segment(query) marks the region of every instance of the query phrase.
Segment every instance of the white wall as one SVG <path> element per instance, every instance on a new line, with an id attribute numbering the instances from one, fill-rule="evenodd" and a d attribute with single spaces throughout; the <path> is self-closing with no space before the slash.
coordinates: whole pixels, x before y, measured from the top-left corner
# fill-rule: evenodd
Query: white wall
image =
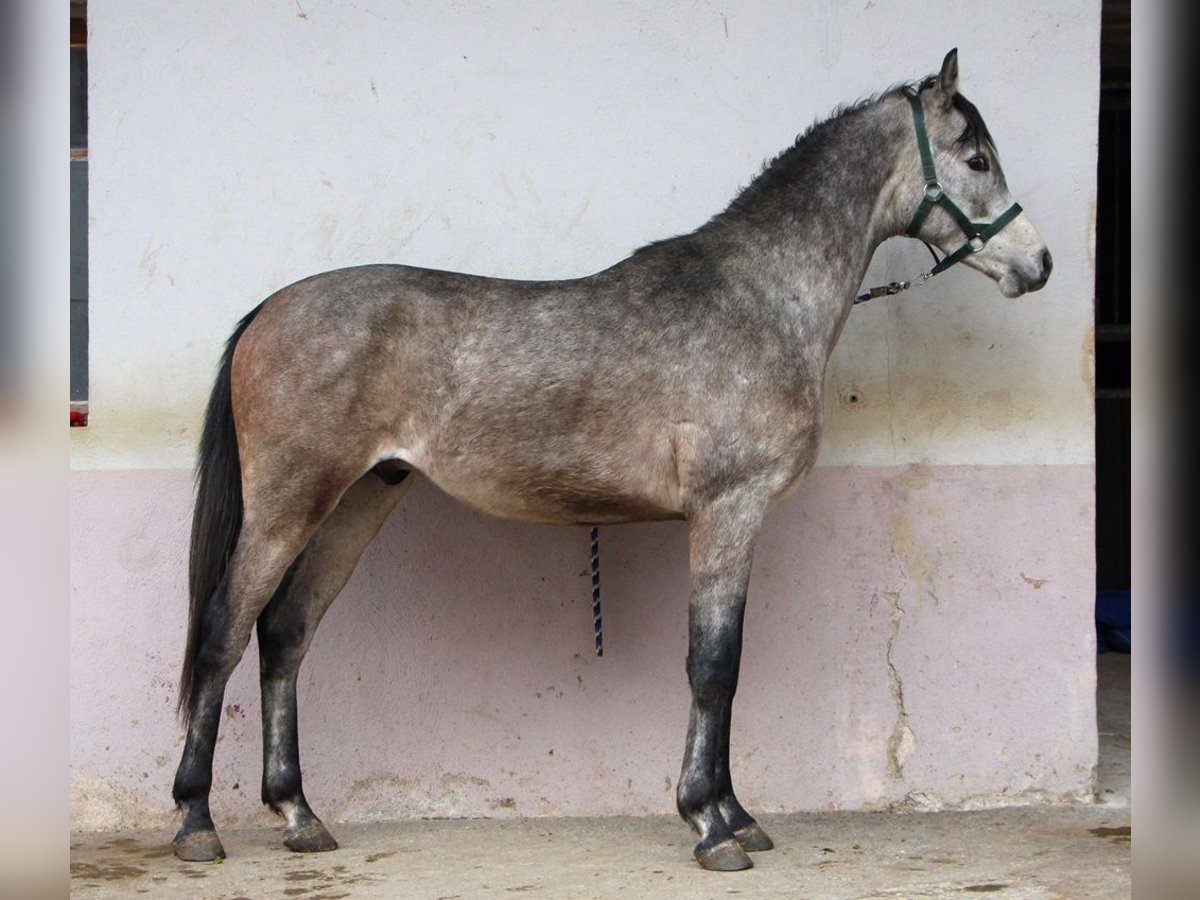
<path id="1" fill-rule="evenodd" d="M 72 702 L 73 823 L 88 828 L 170 823 L 169 789 L 181 737 L 170 712 L 182 643 L 190 466 L 217 355 L 237 319 L 277 287 L 319 270 L 379 260 L 532 279 L 585 274 L 610 264 L 645 242 L 695 228 L 729 201 L 767 159 L 838 104 L 935 70 L 947 48 L 958 46 L 964 92 L 980 106 L 998 143 L 1011 186 L 1055 254 L 1055 273 L 1044 291 L 1010 302 L 982 276 L 959 266 L 906 296 L 854 310 L 832 365 L 823 466 L 770 520 L 755 570 L 735 755 L 739 784 L 758 809 L 977 805 L 1087 796 L 1094 759 L 1092 595 L 1092 268 L 1099 5 L 1090 2 L 977 4 L 786 2 L 430 3 L 218 2 L 189 6 L 119 0 L 90 5 L 91 420 L 73 433 Z M 418 484 L 324 624 L 301 678 L 302 732 L 310 798 L 333 819 L 409 814 L 667 812 L 686 720 L 683 526 L 639 526 L 608 530 L 610 650 L 603 663 L 588 658 L 581 533 L 485 520 Z M 222 824 L 259 816 L 255 665 L 250 657 L 230 685 L 214 805 Z M 877 256 L 868 278 L 888 281 L 926 268 L 924 248 L 893 240 Z M 305 426 L 304 396 L 280 413 Z M 474 548 L 446 560 L 444 545 Z"/>

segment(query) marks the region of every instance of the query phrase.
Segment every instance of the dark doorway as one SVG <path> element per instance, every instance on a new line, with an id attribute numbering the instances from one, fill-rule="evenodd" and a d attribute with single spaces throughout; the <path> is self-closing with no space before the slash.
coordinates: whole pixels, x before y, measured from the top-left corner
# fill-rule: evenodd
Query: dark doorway
<path id="1" fill-rule="evenodd" d="M 1096 549 L 1099 622 L 1119 615 L 1122 602 L 1128 612 L 1130 577 L 1130 428 L 1130 133 L 1131 81 L 1130 58 L 1130 5 L 1128 0 L 1104 0 L 1102 16 L 1095 283 Z"/>

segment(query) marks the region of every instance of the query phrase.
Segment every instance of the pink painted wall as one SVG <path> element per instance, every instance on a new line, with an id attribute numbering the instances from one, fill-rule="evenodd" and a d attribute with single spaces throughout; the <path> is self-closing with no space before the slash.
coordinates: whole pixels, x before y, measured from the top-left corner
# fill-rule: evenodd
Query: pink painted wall
<path id="1" fill-rule="evenodd" d="M 768 518 L 752 581 L 742 682 L 735 710 L 734 768 L 742 798 L 755 810 L 975 806 L 1089 796 L 1095 756 L 1091 466 L 823 467 Z M 422 482 L 415 486 L 366 554 L 347 590 L 328 615 L 301 672 L 301 735 L 307 794 L 330 821 L 416 816 L 670 813 L 686 722 L 686 548 L 682 524 L 615 527 L 602 530 L 606 656 L 592 656 L 585 530 L 514 524 L 477 515 Z M 73 826 L 82 829 L 174 824 L 169 790 L 182 739 L 173 715 L 175 684 L 184 636 L 186 551 L 191 477 L 185 470 L 97 471 L 72 475 L 71 716 Z M 219 825 L 261 822 L 257 666 L 253 647 L 229 686 L 212 803 Z"/>

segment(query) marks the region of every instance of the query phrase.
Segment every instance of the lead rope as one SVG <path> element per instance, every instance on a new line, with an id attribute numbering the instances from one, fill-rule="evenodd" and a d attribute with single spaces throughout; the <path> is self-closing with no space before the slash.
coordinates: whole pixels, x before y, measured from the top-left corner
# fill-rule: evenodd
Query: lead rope
<path id="1" fill-rule="evenodd" d="M 881 296 L 889 296 L 903 292 L 913 286 L 913 281 L 894 281 L 885 285 L 877 286 L 857 295 L 854 301 L 856 305 Z M 917 284 L 922 285 L 935 275 L 934 270 L 918 275 L 915 280 Z M 923 242 L 933 258 L 935 265 L 935 270 L 942 262 L 931 244 Z"/>
<path id="2" fill-rule="evenodd" d="M 603 648 L 600 577 L 599 568 L 599 531 L 597 526 L 592 526 L 590 532 L 590 572 L 592 589 L 591 593 L 594 628 L 595 654 L 599 657 L 603 656 Z"/>

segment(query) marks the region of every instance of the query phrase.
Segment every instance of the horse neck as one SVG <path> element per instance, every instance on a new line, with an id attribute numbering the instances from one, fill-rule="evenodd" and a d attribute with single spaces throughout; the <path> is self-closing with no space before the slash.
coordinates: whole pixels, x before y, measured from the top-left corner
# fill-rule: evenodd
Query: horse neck
<path id="1" fill-rule="evenodd" d="M 807 325 L 824 324 L 816 329 L 832 349 L 876 248 L 884 239 L 903 232 L 905 212 L 895 200 L 907 173 L 917 163 L 911 120 L 904 99 L 893 93 L 878 101 L 853 109 L 817 126 L 771 163 L 728 209 L 702 230 L 720 242 L 722 256 L 757 297 L 780 300 L 804 318 Z"/>

